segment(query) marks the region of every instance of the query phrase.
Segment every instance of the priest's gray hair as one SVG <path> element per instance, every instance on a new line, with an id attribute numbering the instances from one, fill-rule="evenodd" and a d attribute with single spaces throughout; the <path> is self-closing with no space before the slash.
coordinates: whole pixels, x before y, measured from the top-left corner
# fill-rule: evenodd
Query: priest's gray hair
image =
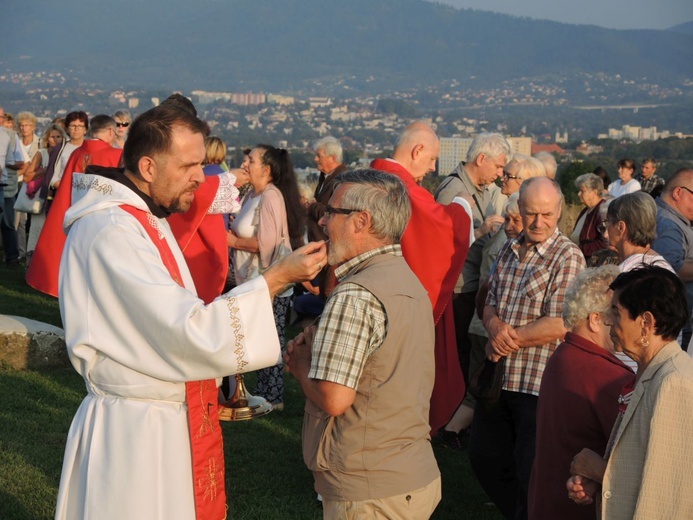
<path id="1" fill-rule="evenodd" d="M 330 136 L 326 136 L 316 141 L 313 148 L 316 153 L 322 149 L 327 156 L 333 156 L 338 163 L 343 163 L 343 148 L 339 140 L 334 137 Z"/>
<path id="2" fill-rule="evenodd" d="M 494 158 L 502 155 L 506 155 L 506 161 L 509 162 L 513 157 L 512 147 L 505 137 L 498 133 L 479 133 L 473 140 L 467 154 L 467 162 L 471 163 L 476 160 L 478 156 L 482 153 L 490 158 Z"/>
<path id="3" fill-rule="evenodd" d="M 620 273 L 618 266 L 606 265 L 596 268 L 588 268 L 579 273 L 566 290 L 562 313 L 564 325 L 569 330 L 573 330 L 577 324 L 587 319 L 591 313 L 605 313 L 610 309 L 612 296 L 609 286 Z"/>
<path id="4" fill-rule="evenodd" d="M 338 185 L 348 184 L 349 188 L 342 197 L 341 206 L 345 208 L 368 212 L 371 216 L 372 224 L 371 231 L 374 236 L 386 243 L 399 244 L 411 216 L 411 203 L 404 183 L 394 175 L 372 169 L 358 169 L 345 172 L 337 177 Z"/>

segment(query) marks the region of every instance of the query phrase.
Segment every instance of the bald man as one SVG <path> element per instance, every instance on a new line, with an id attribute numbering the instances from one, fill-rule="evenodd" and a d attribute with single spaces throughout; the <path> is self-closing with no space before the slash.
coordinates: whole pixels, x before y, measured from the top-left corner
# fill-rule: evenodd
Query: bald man
<path id="1" fill-rule="evenodd" d="M 547 361 L 566 333 L 561 314 L 565 290 L 573 279 L 586 265 L 580 249 L 558 230 L 557 224 L 560 216 L 563 197 L 557 182 L 544 176 L 526 179 L 520 187 L 519 206 L 524 229 L 517 237 L 506 242 L 499 254 L 496 266 L 490 277 L 489 290 L 483 315 L 483 322 L 489 337 L 486 352 L 490 360 L 504 359 L 504 378 L 499 403 L 493 407 L 477 406 L 472 425 L 469 452 L 473 470 L 488 495 L 507 518 L 527 519 L 527 494 L 535 447 L 536 410 L 542 374 Z"/>
<path id="2" fill-rule="evenodd" d="M 453 289 L 460 273 L 473 238 L 471 208 L 465 200 L 456 197 L 451 205 L 444 206 L 436 202 L 431 194 L 418 184 L 427 174 L 435 170 L 440 147 L 438 137 L 428 124 L 420 121 L 408 126 L 399 137 L 391 159 L 377 159 L 370 164 L 372 168 L 394 174 L 404 182 L 412 205 L 412 215 L 402 239 L 402 247 L 404 258 L 427 291 L 433 307 L 436 330 L 435 342 L 436 378 L 431 402 L 430 425 L 434 433 L 448 421 L 462 400 L 465 392 L 465 384 L 459 364 L 451 302 Z"/>

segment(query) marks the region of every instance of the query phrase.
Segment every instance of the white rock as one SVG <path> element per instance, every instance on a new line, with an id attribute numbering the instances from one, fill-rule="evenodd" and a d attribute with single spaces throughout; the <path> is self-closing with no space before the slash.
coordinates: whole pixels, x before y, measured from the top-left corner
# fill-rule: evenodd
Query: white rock
<path id="1" fill-rule="evenodd" d="M 31 319 L 15 316 L 0 315 L 0 362 L 18 369 L 37 369 L 70 366 L 66 348 L 63 329 Z"/>

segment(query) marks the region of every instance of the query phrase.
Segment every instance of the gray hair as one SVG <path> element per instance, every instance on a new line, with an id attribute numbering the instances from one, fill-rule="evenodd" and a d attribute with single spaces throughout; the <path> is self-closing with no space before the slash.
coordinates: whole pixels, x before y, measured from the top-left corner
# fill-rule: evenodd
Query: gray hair
<path id="1" fill-rule="evenodd" d="M 338 163 L 343 163 L 343 148 L 339 140 L 331 136 L 327 136 L 322 138 L 315 142 L 314 147 L 315 152 L 322 150 L 329 156 L 333 156 Z"/>
<path id="2" fill-rule="evenodd" d="M 576 178 L 575 182 L 575 186 L 580 190 L 584 185 L 588 190 L 597 191 L 601 195 L 604 188 L 603 180 L 598 176 L 592 173 L 587 173 L 581 175 Z"/>
<path id="3" fill-rule="evenodd" d="M 611 295 L 608 287 L 620 273 L 618 266 L 612 265 L 605 265 L 597 268 L 587 268 L 580 272 L 567 288 L 562 309 L 562 314 L 564 325 L 568 330 L 572 330 L 580 322 L 587 319 L 591 313 L 606 313 L 611 307 Z"/>
<path id="4" fill-rule="evenodd" d="M 505 137 L 498 133 L 480 133 L 475 136 L 471 144 L 467 154 L 467 162 L 474 162 L 481 153 L 485 154 L 486 156 L 494 158 L 502 155 L 506 155 L 506 161 L 510 161 L 513 156 L 512 147 Z"/>
<path id="5" fill-rule="evenodd" d="M 130 112 L 126 110 L 119 110 L 114 113 L 113 117 L 115 118 L 124 119 L 131 122 L 132 118 Z"/>
<path id="6" fill-rule="evenodd" d="M 522 154 L 517 153 L 506 165 L 506 168 L 511 165 L 517 165 L 518 167 L 517 175 L 520 181 L 524 181 L 531 178 L 542 177 L 547 177 L 546 170 L 543 165 L 538 159 Z"/>
<path id="7" fill-rule="evenodd" d="M 538 160 L 542 163 L 544 167 L 546 172 L 546 176 L 551 178 L 555 178 L 558 167 L 555 157 L 551 153 L 544 151 L 535 154 L 534 158 Z"/>
<path id="8" fill-rule="evenodd" d="M 648 194 L 644 192 L 636 192 L 623 195 L 613 200 L 607 211 L 607 218 L 611 221 L 617 222 L 622 220 L 626 225 L 626 239 L 633 244 L 638 246 L 645 247 L 650 245 L 656 237 L 657 213 L 657 206 L 652 197 Z"/>
<path id="9" fill-rule="evenodd" d="M 22 111 L 17 114 L 16 119 L 17 124 L 21 123 L 21 121 L 30 121 L 35 127 L 37 124 L 37 117 L 31 112 L 26 111 Z"/>
<path id="10" fill-rule="evenodd" d="M 515 215 L 520 214 L 519 207 L 519 192 L 515 192 L 509 196 L 503 208 L 503 214 L 511 213 Z"/>
<path id="11" fill-rule="evenodd" d="M 411 216 L 411 203 L 404 183 L 394 175 L 371 169 L 360 169 L 344 172 L 336 178 L 338 185 L 349 184 L 349 188 L 344 194 L 341 203 L 343 207 L 369 212 L 372 222 L 371 232 L 378 239 L 395 244 L 399 244 Z"/>

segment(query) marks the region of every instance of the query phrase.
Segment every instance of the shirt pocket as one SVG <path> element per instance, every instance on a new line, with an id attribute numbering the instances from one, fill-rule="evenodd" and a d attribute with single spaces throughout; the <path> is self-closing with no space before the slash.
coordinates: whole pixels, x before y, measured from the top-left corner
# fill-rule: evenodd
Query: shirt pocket
<path id="1" fill-rule="evenodd" d="M 526 283 L 526 297 L 533 301 L 539 301 L 543 300 L 549 288 L 551 277 L 551 272 L 545 269 L 537 268 L 530 276 Z"/>

